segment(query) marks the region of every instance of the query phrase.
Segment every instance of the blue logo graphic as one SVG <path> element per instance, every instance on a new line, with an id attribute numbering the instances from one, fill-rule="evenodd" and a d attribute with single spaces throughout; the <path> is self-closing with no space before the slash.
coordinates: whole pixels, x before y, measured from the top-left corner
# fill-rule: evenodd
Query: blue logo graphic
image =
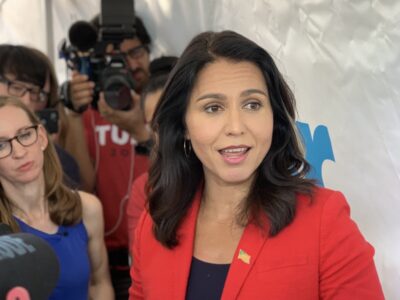
<path id="1" fill-rule="evenodd" d="M 296 124 L 300 132 L 304 142 L 306 150 L 306 160 L 311 164 L 311 169 L 307 177 L 315 179 L 320 186 L 324 186 L 322 174 L 322 166 L 324 161 L 327 160 L 335 161 L 328 129 L 326 126 L 320 125 L 315 128 L 313 136 L 312 136 L 310 128 L 308 124 L 296 121 Z"/>

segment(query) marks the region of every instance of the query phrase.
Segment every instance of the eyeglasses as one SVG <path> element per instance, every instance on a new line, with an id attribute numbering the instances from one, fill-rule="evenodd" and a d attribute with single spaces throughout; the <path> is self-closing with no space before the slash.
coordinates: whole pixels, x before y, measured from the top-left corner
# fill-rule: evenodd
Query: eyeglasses
<path id="1" fill-rule="evenodd" d="M 33 144 L 37 141 L 38 135 L 37 130 L 39 126 L 38 124 L 28 127 L 23 129 L 20 133 L 13 137 L 9 139 L 0 139 L 0 159 L 4 158 L 10 155 L 11 155 L 13 149 L 12 142 L 14 140 L 18 141 L 19 144 L 25 147 L 31 146 Z"/>
<path id="2" fill-rule="evenodd" d="M 39 89 L 41 88 L 35 87 L 29 88 L 18 82 L 6 79 L 7 78 L 0 77 L 0 82 L 2 82 L 7 85 L 8 93 L 9 95 L 18 97 L 22 97 L 28 92 L 30 93 L 30 97 L 33 102 L 39 103 L 43 103 L 47 102 L 50 94 L 43 91 Z"/>
<path id="3" fill-rule="evenodd" d="M 147 45 L 139 45 L 139 46 L 132 48 L 128 50 L 122 55 L 127 56 L 132 59 L 138 59 L 142 57 L 148 50 L 148 49 Z"/>

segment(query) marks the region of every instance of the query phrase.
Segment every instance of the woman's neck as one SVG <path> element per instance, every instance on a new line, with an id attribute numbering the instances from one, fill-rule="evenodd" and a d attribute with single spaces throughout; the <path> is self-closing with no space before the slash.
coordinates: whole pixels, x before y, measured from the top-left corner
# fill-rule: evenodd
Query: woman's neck
<path id="1" fill-rule="evenodd" d="M 215 221 L 224 222 L 230 222 L 235 221 L 238 213 L 242 208 L 249 191 L 250 185 L 249 183 L 229 185 L 223 184 L 210 180 L 206 180 L 200 212 L 205 217 L 209 217 Z"/>
<path id="2" fill-rule="evenodd" d="M 13 205 L 13 214 L 20 218 L 27 219 L 41 217 L 44 215 L 48 214 L 48 210 L 47 203 L 45 200 L 45 193 L 44 182 L 43 178 L 39 178 L 31 183 L 18 184 L 7 182 L 2 182 L 2 186 L 6 194 L 12 203 Z"/>

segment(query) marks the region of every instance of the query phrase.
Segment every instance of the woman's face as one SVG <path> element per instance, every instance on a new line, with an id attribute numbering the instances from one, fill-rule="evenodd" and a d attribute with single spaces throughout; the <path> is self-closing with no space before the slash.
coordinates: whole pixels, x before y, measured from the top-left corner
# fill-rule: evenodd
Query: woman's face
<path id="1" fill-rule="evenodd" d="M 243 183 L 250 184 L 256 170 L 266 155 L 271 145 L 273 129 L 273 114 L 268 95 L 268 91 L 263 75 L 257 66 L 249 62 L 235 62 L 223 59 L 219 59 L 203 68 L 199 73 L 191 95 L 185 118 L 187 127 L 186 138 L 190 140 L 194 151 L 203 165 L 206 181 L 212 180 L 224 185 Z"/>
<path id="2" fill-rule="evenodd" d="M 39 177 L 42 173 L 43 167 L 43 152 L 47 145 L 47 139 L 45 131 L 40 125 L 36 131 L 38 136 L 37 140 L 29 146 L 23 146 L 16 139 L 12 140 L 12 151 L 10 155 L 0 159 L 0 181 L 3 186 L 8 182 L 9 184 L 22 183 L 27 183 L 32 181 Z M 11 105 L 0 107 L 0 147 L 5 147 L 5 143 L 1 144 L 4 141 L 19 135 L 21 139 L 28 139 L 27 134 L 30 132 L 26 129 L 33 125 L 28 116 L 22 109 Z"/>
<path id="3" fill-rule="evenodd" d="M 27 88 L 33 92 L 25 92 L 24 95 L 17 97 L 34 112 L 40 111 L 47 107 L 48 100 L 46 101 L 39 101 L 38 92 L 44 92 L 49 94 L 50 90 L 50 81 L 48 78 L 42 90 L 40 87 L 28 82 L 16 80 L 14 75 L 6 74 L 5 76 L 7 80 L 9 80 L 13 85 L 14 89 L 18 89 L 18 90 Z M 7 96 L 17 96 L 9 92 L 10 90 L 9 86 L 5 82 L 0 82 L 0 95 Z M 35 96 L 33 97 L 32 93 L 35 93 Z"/>

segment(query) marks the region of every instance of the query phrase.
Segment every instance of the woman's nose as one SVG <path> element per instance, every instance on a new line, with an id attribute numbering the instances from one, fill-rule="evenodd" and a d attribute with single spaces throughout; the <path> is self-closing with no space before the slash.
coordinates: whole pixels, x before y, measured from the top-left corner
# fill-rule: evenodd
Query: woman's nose
<path id="1" fill-rule="evenodd" d="M 239 135 L 243 134 L 245 130 L 245 126 L 244 121 L 239 109 L 234 108 L 227 110 L 226 127 L 226 134 L 229 135 Z"/>

